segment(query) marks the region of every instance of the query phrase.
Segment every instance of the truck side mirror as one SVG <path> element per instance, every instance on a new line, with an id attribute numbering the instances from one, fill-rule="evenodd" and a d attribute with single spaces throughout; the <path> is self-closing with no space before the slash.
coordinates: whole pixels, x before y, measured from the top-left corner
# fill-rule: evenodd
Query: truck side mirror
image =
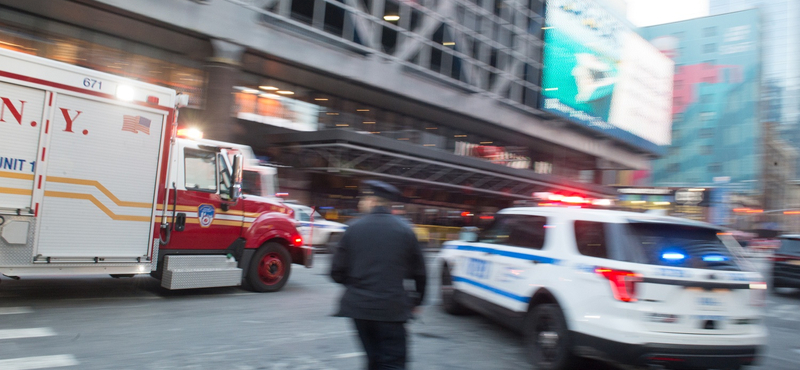
<path id="1" fill-rule="evenodd" d="M 232 185 L 230 188 L 230 201 L 235 202 L 242 197 L 243 166 L 243 156 L 240 154 L 236 154 L 233 159 L 232 168 Z"/>

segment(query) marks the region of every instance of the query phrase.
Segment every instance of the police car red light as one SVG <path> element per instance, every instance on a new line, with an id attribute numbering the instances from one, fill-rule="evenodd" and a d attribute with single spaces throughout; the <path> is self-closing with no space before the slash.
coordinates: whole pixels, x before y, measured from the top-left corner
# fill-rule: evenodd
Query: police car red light
<path id="1" fill-rule="evenodd" d="M 594 272 L 608 279 L 615 299 L 625 302 L 636 302 L 637 300 L 635 292 L 635 283 L 643 281 L 642 275 L 631 271 L 619 270 L 597 267 Z"/>

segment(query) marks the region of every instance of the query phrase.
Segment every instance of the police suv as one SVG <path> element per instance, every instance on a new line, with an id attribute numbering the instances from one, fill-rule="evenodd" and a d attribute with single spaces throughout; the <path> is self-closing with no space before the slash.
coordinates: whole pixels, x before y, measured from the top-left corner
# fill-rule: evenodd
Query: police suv
<path id="1" fill-rule="evenodd" d="M 585 358 L 599 359 L 610 363 L 685 369 L 736 369 L 755 362 L 763 349 L 767 334 L 762 318 L 766 289 L 764 280 L 741 255 L 741 248 L 729 234 L 712 225 L 679 218 L 609 210 L 548 207 L 520 207 L 501 210 L 491 225 L 480 232 L 463 232 L 460 240 L 445 243 L 440 253 L 442 306 L 452 315 L 474 310 L 524 332 L 527 353 L 537 369 L 570 369 Z"/>

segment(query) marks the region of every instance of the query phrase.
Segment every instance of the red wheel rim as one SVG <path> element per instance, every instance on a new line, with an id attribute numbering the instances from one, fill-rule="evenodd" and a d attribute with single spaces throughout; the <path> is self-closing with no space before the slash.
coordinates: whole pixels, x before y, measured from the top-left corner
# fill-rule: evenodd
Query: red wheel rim
<path id="1" fill-rule="evenodd" d="M 285 271 L 283 262 L 277 253 L 269 253 L 260 260 L 258 271 L 260 280 L 267 285 L 274 285 L 283 279 Z"/>

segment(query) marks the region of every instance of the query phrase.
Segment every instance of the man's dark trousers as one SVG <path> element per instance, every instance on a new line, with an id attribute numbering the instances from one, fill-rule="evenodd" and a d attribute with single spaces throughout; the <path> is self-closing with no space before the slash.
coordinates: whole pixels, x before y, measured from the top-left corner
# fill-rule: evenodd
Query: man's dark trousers
<path id="1" fill-rule="evenodd" d="M 391 322 L 354 319 L 355 325 L 368 358 L 368 370 L 405 370 L 406 356 L 406 330 L 403 322 Z"/>

